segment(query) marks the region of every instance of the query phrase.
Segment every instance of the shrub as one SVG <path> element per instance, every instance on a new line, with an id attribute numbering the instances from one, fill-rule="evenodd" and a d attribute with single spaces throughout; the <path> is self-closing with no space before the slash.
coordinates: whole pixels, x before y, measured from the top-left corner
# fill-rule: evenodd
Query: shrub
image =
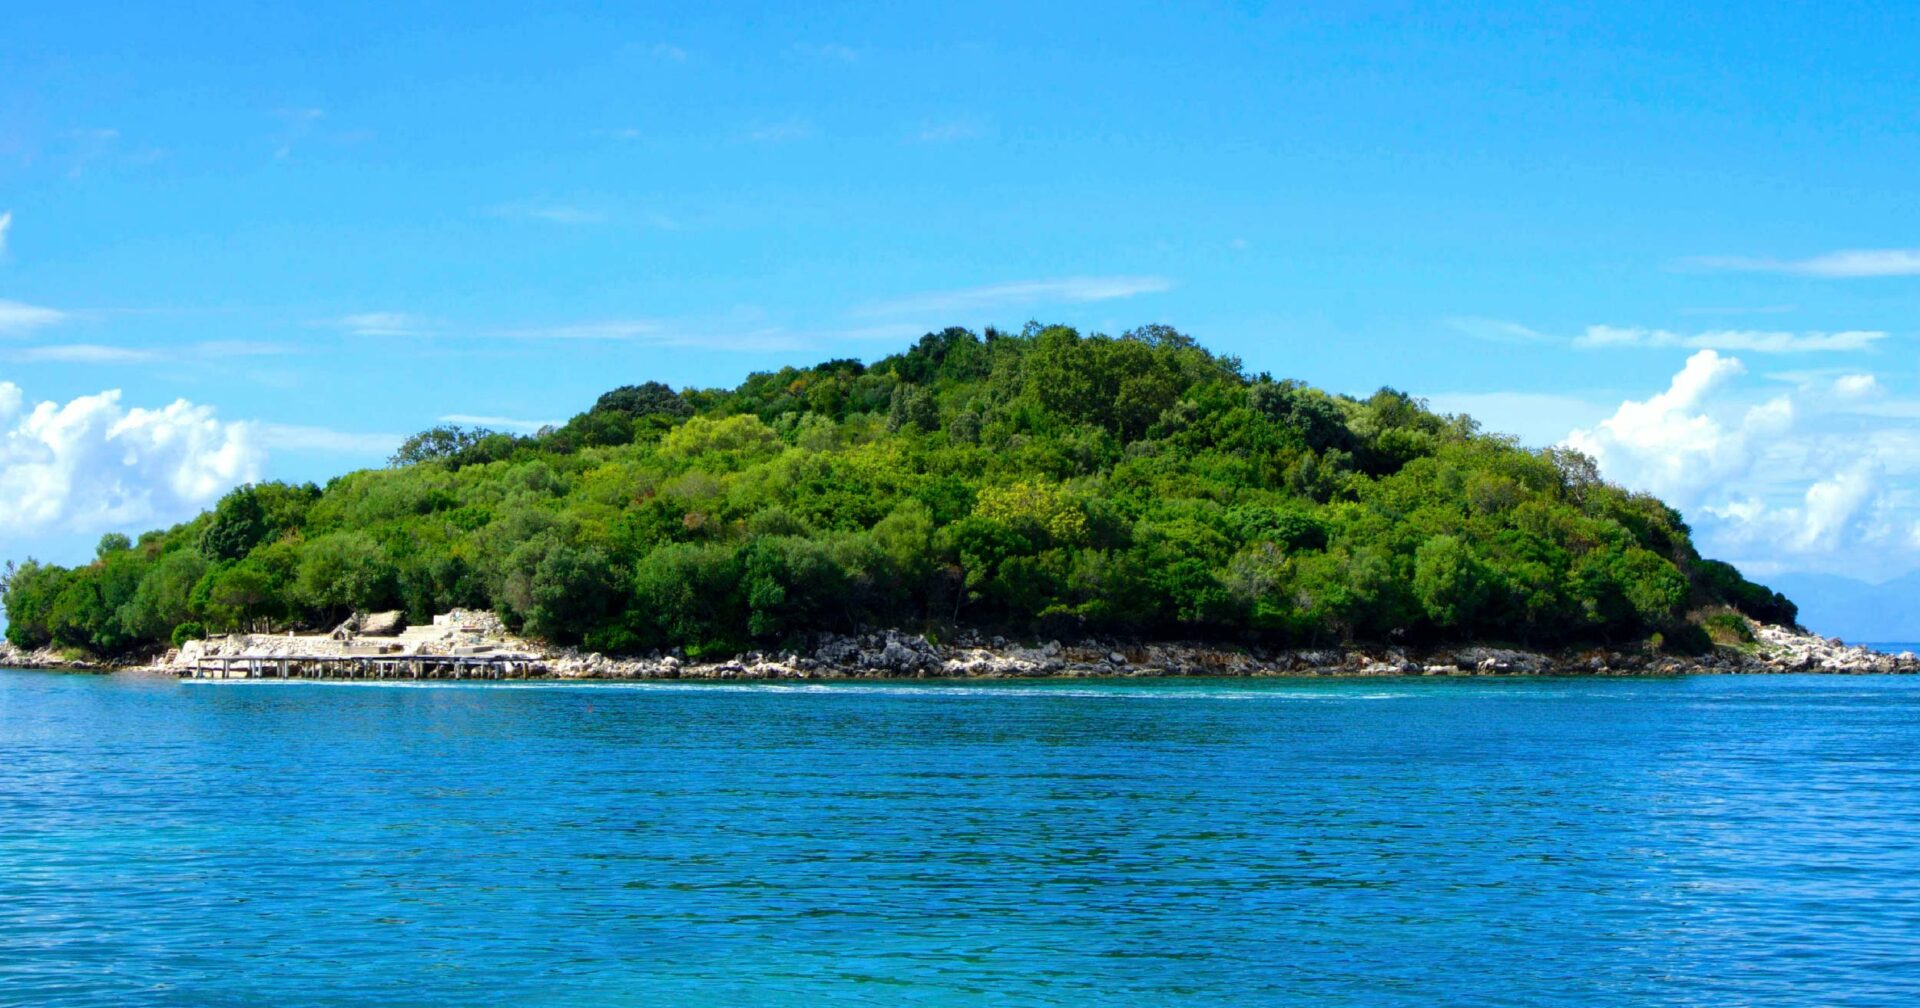
<path id="1" fill-rule="evenodd" d="M 1730 646 L 1752 645 L 1757 641 L 1750 623 L 1740 613 L 1730 610 L 1722 610 L 1706 614 L 1699 619 L 1700 626 L 1715 644 Z"/>

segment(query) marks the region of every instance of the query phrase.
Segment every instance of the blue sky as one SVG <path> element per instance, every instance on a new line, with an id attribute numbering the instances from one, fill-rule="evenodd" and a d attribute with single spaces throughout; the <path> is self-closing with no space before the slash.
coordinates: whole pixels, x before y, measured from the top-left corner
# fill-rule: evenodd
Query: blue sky
<path id="1" fill-rule="evenodd" d="M 608 387 L 643 380 L 729 386 L 750 371 L 838 356 L 880 357 L 930 327 L 1060 321 L 1107 331 L 1166 321 L 1259 369 L 1360 395 L 1389 383 L 1542 445 L 1570 438 L 1622 483 L 1664 494 L 1685 509 L 1706 548 L 1758 572 L 1822 571 L 1882 580 L 1920 568 L 1920 372 L 1912 349 L 1920 281 L 1919 131 L 1920 27 L 1904 5 L 1605 5 L 1604 11 L 1482 4 L 1470 11 L 1405 5 L 782 6 L 688 13 L 342 2 L 294 10 L 208 4 L 181 11 L 52 3 L 9 10 L 0 82 L 0 553 L 79 560 L 102 530 L 167 524 L 247 477 L 317 479 L 381 460 L 399 436 L 456 416 L 522 426 L 567 418 Z"/>

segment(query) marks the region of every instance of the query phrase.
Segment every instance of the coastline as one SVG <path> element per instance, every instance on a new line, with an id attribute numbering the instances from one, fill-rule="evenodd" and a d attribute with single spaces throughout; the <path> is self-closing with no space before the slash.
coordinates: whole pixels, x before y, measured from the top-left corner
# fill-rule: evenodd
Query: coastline
<path id="1" fill-rule="evenodd" d="M 534 656 L 528 671 L 512 678 L 555 680 L 676 680 L 749 681 L 907 679 L 1169 678 L 1582 677 L 1658 677 L 1737 674 L 1920 674 L 1920 659 L 1912 652 L 1889 654 L 1780 626 L 1755 625 L 1755 644 L 1740 647 L 1723 645 L 1699 656 L 1670 655 L 1639 648 L 1586 647 L 1544 651 L 1479 642 L 1417 648 L 1360 644 L 1314 648 L 1284 648 L 1176 641 L 1138 642 L 1093 640 L 1026 644 L 966 632 L 946 644 L 892 629 L 857 635 L 823 634 L 808 652 L 749 652 L 719 661 L 694 661 L 677 652 L 624 658 L 549 646 L 506 634 L 493 623 L 477 638 Z M 0 641 L 0 666 L 54 671 L 183 675 L 199 663 L 224 656 L 288 654 L 289 643 L 306 639 L 277 635 L 237 635 L 193 642 L 144 662 L 117 663 L 64 656 L 48 649 L 27 653 Z"/>

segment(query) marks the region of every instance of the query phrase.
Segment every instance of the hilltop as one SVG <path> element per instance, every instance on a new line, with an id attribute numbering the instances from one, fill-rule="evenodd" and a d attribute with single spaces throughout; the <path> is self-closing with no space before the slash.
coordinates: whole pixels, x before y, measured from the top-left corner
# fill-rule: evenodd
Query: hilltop
<path id="1" fill-rule="evenodd" d="M 455 608 L 492 609 L 515 633 L 616 655 L 674 648 L 696 658 L 797 645 L 817 635 L 898 628 L 935 637 L 974 632 L 1309 647 L 1355 641 L 1413 645 L 1499 640 L 1535 647 L 1647 645 L 1684 654 L 1743 640 L 1748 622 L 1794 625 L 1793 603 L 1696 552 L 1681 516 L 1660 501 L 1604 482 L 1589 459 L 1562 449 L 1532 450 L 1389 388 L 1361 400 L 1258 374 L 1163 325 L 1111 337 L 1031 324 L 1020 334 L 945 329 L 871 365 L 847 359 L 753 375 L 734 389 L 680 389 L 648 381 L 615 389 L 563 426 L 528 436 L 442 427 L 409 438 L 387 468 L 346 473 L 323 486 L 265 483 L 238 488 L 196 519 L 134 539 L 107 535 L 93 564 L 67 568 L 28 561 L 12 571 L 4 592 L 8 639 L 19 648 L 67 647 L 106 657 L 151 654 L 187 639 L 239 629 L 327 628 L 358 610 L 404 609 L 416 623 Z"/>

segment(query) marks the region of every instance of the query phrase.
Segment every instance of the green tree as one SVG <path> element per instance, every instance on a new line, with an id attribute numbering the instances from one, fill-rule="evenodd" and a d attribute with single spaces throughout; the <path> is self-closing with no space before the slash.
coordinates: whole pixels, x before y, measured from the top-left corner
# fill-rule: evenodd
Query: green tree
<path id="1" fill-rule="evenodd" d="M 213 572 L 204 597 L 203 611 L 209 620 L 218 626 L 234 630 L 251 630 L 256 620 L 281 615 L 281 596 L 273 579 L 260 565 L 247 561 Z"/>
<path id="2" fill-rule="evenodd" d="M 910 384 L 896 385 L 892 394 L 888 420 L 888 431 L 914 430 L 925 432 L 937 429 L 939 425 L 938 409 L 933 396 L 926 389 Z"/>
<path id="3" fill-rule="evenodd" d="M 1413 590 L 1426 617 L 1439 627 L 1458 627 L 1472 624 L 1488 601 L 1489 589 L 1487 572 L 1468 545 L 1452 535 L 1435 535 L 1421 545 L 1415 555 Z"/>
<path id="4" fill-rule="evenodd" d="M 640 624 L 640 639 L 654 646 L 682 645 L 695 654 L 726 651 L 744 640 L 743 600 L 741 596 L 741 570 L 733 547 L 669 542 L 651 551 L 637 565 L 634 580 L 635 621 Z"/>
<path id="5" fill-rule="evenodd" d="M 456 425 L 441 425 L 408 437 L 390 458 L 389 464 L 395 466 L 415 465 L 424 462 L 450 460 L 474 448 L 490 438 L 497 436 L 497 432 L 483 428 L 469 428 Z"/>
<path id="6" fill-rule="evenodd" d="M 394 567 L 372 537 L 363 532 L 335 532 L 308 542 L 301 551 L 292 594 L 310 612 L 318 616 L 322 622 L 335 622 L 357 610 L 368 611 L 384 609 L 392 601 L 397 587 Z M 209 598 L 214 606 L 220 603 Z"/>
<path id="7" fill-rule="evenodd" d="M 225 495 L 218 503 L 200 538 L 199 549 L 205 556 L 217 560 L 236 560 L 244 556 L 261 541 L 267 531 L 266 513 L 253 486 L 243 486 Z"/>
<path id="8" fill-rule="evenodd" d="M 14 568 L 7 582 L 4 599 L 7 616 L 6 639 L 17 647 L 29 650 L 44 647 L 53 641 L 53 606 L 74 576 L 68 570 L 29 559 Z"/>
<path id="9" fill-rule="evenodd" d="M 693 414 L 693 407 L 665 384 L 655 381 L 649 381 L 638 385 L 626 385 L 601 395 L 592 408 L 595 413 L 619 413 L 629 417 L 660 416 L 680 418 Z"/>
<path id="10" fill-rule="evenodd" d="M 531 605 L 526 627 L 533 634 L 564 643 L 577 642 L 601 624 L 609 613 L 618 609 L 623 589 L 606 554 L 597 548 L 558 545 L 546 553 L 535 569 L 531 586 Z"/>

